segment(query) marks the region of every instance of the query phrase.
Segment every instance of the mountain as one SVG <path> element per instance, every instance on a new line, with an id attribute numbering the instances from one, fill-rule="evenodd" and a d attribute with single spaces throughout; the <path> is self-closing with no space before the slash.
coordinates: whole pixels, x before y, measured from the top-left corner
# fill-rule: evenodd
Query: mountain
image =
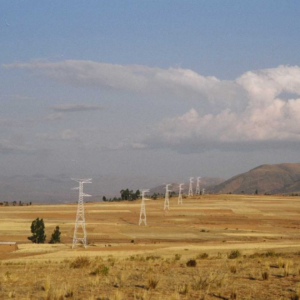
<path id="1" fill-rule="evenodd" d="M 213 186 L 220 184 L 220 183 L 224 182 L 225 179 L 221 178 L 207 177 L 201 177 L 200 183 L 200 187 L 201 189 L 205 188 L 206 189 Z M 165 185 L 160 185 L 156 187 L 150 189 L 150 193 L 161 193 L 161 194 L 165 192 Z M 189 186 L 189 182 L 181 182 L 184 183 L 183 189 L 183 193 L 187 194 L 188 192 Z M 178 184 L 180 183 L 172 183 L 171 189 L 175 192 L 178 192 Z M 195 193 L 196 185 L 196 178 L 194 178 L 193 189 Z"/>
<path id="2" fill-rule="evenodd" d="M 265 165 L 259 166 L 245 173 L 237 175 L 209 189 L 210 192 L 219 193 L 240 193 L 253 194 L 257 189 L 259 194 L 270 193 L 270 194 L 283 193 L 300 193 L 300 163 L 283 163 L 285 164 Z"/>

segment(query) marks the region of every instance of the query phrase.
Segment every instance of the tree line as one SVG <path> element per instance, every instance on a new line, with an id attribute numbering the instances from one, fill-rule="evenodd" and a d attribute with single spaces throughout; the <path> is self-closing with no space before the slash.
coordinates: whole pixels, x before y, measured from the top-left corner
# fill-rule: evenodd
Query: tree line
<path id="1" fill-rule="evenodd" d="M 3 201 L 5 202 L 0 202 L 0 206 L 27 206 L 32 205 L 32 202 L 26 203 L 25 203 L 21 201 L 11 201 L 13 202 Z"/>
<path id="2" fill-rule="evenodd" d="M 136 192 L 127 188 L 126 189 L 122 189 L 120 192 L 120 197 L 106 198 L 108 197 L 104 196 L 103 195 L 102 200 L 105 202 L 124 201 L 133 201 L 139 199 L 141 196 L 141 194 L 139 190 L 136 190 Z M 153 193 L 153 194 L 146 196 L 148 197 L 155 200 L 155 199 L 160 198 L 165 196 L 165 194 L 163 193 Z M 175 195 L 176 193 L 172 191 L 169 196 L 171 197 Z"/>

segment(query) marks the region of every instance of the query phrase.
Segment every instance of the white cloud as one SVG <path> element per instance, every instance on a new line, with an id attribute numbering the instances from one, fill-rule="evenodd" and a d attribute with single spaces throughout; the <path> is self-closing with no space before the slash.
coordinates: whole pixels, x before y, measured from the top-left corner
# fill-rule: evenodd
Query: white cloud
<path id="1" fill-rule="evenodd" d="M 289 142 L 294 143 L 300 143 L 300 124 L 299 120 L 300 110 L 300 68 L 296 66 L 280 66 L 276 68 L 247 72 L 236 79 L 231 81 L 220 80 L 215 77 L 205 77 L 191 70 L 178 68 L 161 69 L 138 65 L 118 65 L 87 61 L 68 60 L 59 62 L 37 61 L 4 65 L 5 68 L 20 68 L 29 69 L 35 72 L 41 72 L 45 75 L 59 82 L 76 86 L 103 88 L 114 90 L 122 90 L 154 96 L 159 94 L 161 99 L 169 98 L 194 99 L 201 108 L 201 112 L 191 109 L 183 115 L 163 120 L 149 137 L 130 146 L 130 148 L 141 149 L 156 147 L 166 147 L 184 151 L 200 151 L 213 148 L 231 148 L 238 149 L 278 145 L 285 145 Z"/>
<path id="2" fill-rule="evenodd" d="M 28 69 L 36 72 L 40 72 L 45 75 L 58 82 L 68 84 L 75 86 L 99 88 L 105 88 L 111 90 L 121 90 L 146 94 L 162 94 L 166 97 L 170 95 L 188 98 L 207 99 L 213 102 L 217 99 L 224 99 L 229 105 L 241 92 L 239 85 L 232 81 L 222 81 L 212 76 L 205 77 L 189 69 L 175 68 L 164 69 L 158 68 L 153 68 L 141 65 L 123 65 L 111 64 L 89 61 L 68 60 L 59 62 L 51 62 L 38 60 L 25 63 L 15 63 L 3 65 L 4 68 L 15 68 Z"/>
<path id="3" fill-rule="evenodd" d="M 278 68 L 262 70 L 255 72 L 248 72 L 237 78 L 236 82 L 245 89 L 246 95 L 246 107 L 241 111 L 236 111 L 233 109 L 227 108 L 216 114 L 208 114 L 199 115 L 195 109 L 192 109 L 183 115 L 163 120 L 157 127 L 154 133 L 145 141 L 149 147 L 165 147 L 172 148 L 182 151 L 197 152 L 212 148 L 244 150 L 245 149 L 277 146 L 291 146 L 287 143 L 300 144 L 300 124 L 299 120 L 300 112 L 300 67 L 279 66 Z M 280 96 L 283 92 L 298 95 L 296 98 L 286 99 Z"/>

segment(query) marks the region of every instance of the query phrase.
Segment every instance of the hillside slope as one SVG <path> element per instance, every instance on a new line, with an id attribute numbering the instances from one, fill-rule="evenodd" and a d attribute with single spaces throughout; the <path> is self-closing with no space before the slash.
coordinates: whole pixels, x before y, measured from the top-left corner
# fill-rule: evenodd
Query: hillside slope
<path id="1" fill-rule="evenodd" d="M 300 163 L 283 163 L 285 164 L 267 165 L 262 165 L 251 170 L 245 173 L 237 175 L 226 181 L 220 184 L 213 187 L 210 191 L 217 193 L 239 193 L 244 192 L 250 194 L 255 193 L 256 188 L 260 194 L 265 193 L 291 193 L 300 192 Z"/>

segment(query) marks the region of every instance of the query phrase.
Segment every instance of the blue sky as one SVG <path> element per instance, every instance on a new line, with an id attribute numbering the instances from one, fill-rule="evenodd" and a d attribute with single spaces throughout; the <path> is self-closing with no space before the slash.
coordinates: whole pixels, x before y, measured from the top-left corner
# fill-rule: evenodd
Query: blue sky
<path id="1" fill-rule="evenodd" d="M 162 181 L 181 181 L 190 176 L 228 177 L 265 163 L 298 162 L 298 150 L 300 135 L 297 115 L 300 110 L 300 82 L 299 59 L 300 1 L 162 1 L 74 1 L 0 1 L 0 63 L 0 99 L 2 108 L 0 112 L 0 175 L 25 175 L 42 174 L 54 176 L 61 173 L 82 176 L 102 175 L 133 178 L 134 185 L 148 188 Z"/>

